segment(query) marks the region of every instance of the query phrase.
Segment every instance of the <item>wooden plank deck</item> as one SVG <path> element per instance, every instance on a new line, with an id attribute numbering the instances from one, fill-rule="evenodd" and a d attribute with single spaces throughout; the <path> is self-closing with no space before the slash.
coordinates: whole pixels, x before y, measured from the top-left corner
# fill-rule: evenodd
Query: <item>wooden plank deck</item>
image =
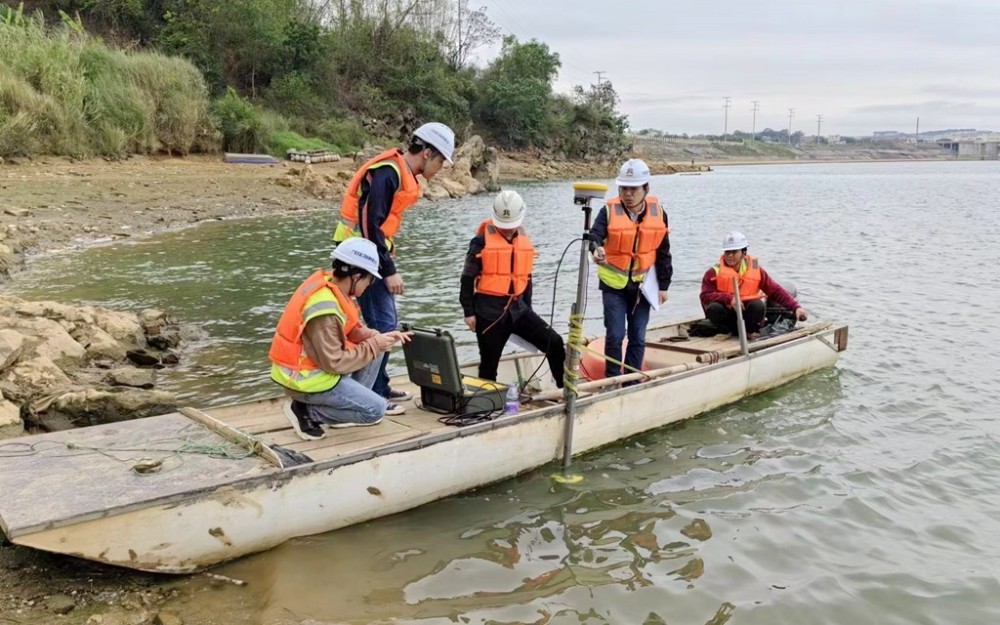
<path id="1" fill-rule="evenodd" d="M 16 534 L 19 530 L 198 490 L 211 489 L 279 470 L 259 456 L 240 457 L 248 451 L 177 412 L 156 417 L 0 441 L 0 521 L 8 534 Z M 139 473 L 132 468 L 142 459 L 162 462 L 160 470 L 152 473 Z M 213 457 L 205 452 L 230 452 L 234 457 Z"/>

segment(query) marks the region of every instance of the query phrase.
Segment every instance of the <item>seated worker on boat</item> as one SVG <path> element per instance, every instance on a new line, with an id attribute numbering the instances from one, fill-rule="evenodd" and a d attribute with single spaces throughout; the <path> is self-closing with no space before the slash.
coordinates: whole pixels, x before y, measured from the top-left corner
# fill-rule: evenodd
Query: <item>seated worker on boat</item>
<path id="1" fill-rule="evenodd" d="M 461 277 L 460 300 L 466 325 L 476 333 L 480 356 L 479 378 L 496 381 L 499 360 L 510 335 L 515 334 L 545 353 L 557 386 L 562 388 L 565 356 L 564 340 L 531 308 L 533 263 L 536 255 L 535 249 L 523 225 L 526 209 L 523 199 L 514 191 L 507 190 L 499 193 L 493 203 L 492 217 L 483 221 L 470 243 Z"/>
<path id="2" fill-rule="evenodd" d="M 387 412 L 388 400 L 371 390 L 385 354 L 397 343 L 409 341 L 410 334 L 396 331 L 382 333 L 364 326 L 360 321 L 360 312 L 353 298 L 360 296 L 373 281 L 380 279 L 378 251 L 374 243 L 364 238 L 351 238 L 338 245 L 332 254 L 332 272 L 319 269 L 306 279 L 294 292 L 281 317 L 269 353 L 272 364 L 271 378 L 283 387 L 288 399 L 282 408 L 296 433 L 304 440 L 315 440 L 324 437 L 323 426 L 334 428 L 376 425 L 387 414 L 401 414 L 404 410 L 397 405 Z"/>
<path id="3" fill-rule="evenodd" d="M 655 268 L 659 304 L 665 303 L 673 272 L 667 214 L 656 197 L 649 195 L 650 169 L 642 159 L 630 159 L 621 166 L 616 182 L 619 195 L 613 198 L 599 211 L 590 233 L 592 257 L 597 264 L 604 311 L 605 339 L 605 377 L 621 376 L 622 345 L 627 333 L 628 344 L 624 360 L 630 371 L 641 369 L 645 350 L 645 338 L 651 307 L 640 288 L 649 271 Z"/>
<path id="4" fill-rule="evenodd" d="M 793 312 L 794 318 L 801 322 L 808 319 L 807 313 L 794 297 L 764 271 L 758 259 L 747 254 L 748 240 L 742 233 L 734 231 L 724 237 L 721 256 L 718 263 L 708 270 L 703 277 L 700 298 L 702 307 L 708 319 L 721 331 L 735 335 L 739 332 L 735 307 L 736 301 L 733 279 L 738 277 L 740 298 L 742 305 L 742 314 L 747 335 L 754 339 L 764 325 L 767 306 L 764 300 Z"/>

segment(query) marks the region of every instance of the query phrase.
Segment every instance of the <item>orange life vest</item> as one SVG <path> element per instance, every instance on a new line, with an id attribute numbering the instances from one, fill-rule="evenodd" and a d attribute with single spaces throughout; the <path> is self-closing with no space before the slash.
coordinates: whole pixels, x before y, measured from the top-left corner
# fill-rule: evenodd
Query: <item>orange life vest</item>
<path id="1" fill-rule="evenodd" d="M 477 279 L 475 289 L 477 293 L 500 296 L 519 296 L 526 290 L 533 267 L 533 263 L 536 252 L 530 238 L 523 227 L 517 228 L 517 236 L 509 242 L 498 230 L 489 218 L 480 224 L 477 233 L 483 235 L 485 240 L 485 248 L 476 256 L 482 260 L 482 273 Z"/>
<path id="2" fill-rule="evenodd" d="M 360 312 L 356 304 L 331 282 L 332 272 L 318 269 L 299 286 L 289 301 L 279 321 L 269 353 L 269 358 L 274 364 L 294 371 L 319 369 L 318 365 L 306 354 L 302 339 L 307 322 L 311 319 L 324 314 L 335 314 L 341 311 L 346 317 L 343 327 L 346 341 L 344 349 L 351 349 L 357 346 L 347 338 L 360 324 Z M 336 301 L 336 305 L 327 298 L 314 303 L 307 308 L 310 299 L 322 288 L 329 289 Z"/>
<path id="3" fill-rule="evenodd" d="M 420 196 L 420 187 L 419 183 L 406 164 L 403 151 L 395 147 L 374 157 L 360 167 L 350 182 L 341 205 L 341 225 L 346 227 L 346 232 L 339 226 L 334 240 L 342 240 L 348 236 L 347 232 L 354 231 L 359 221 L 358 215 L 361 193 L 361 186 L 364 178 L 372 168 L 383 166 L 393 166 L 400 178 L 400 185 L 394 195 L 389 214 L 380 228 L 387 239 L 392 239 L 399 230 L 404 211 L 414 205 Z M 344 238 L 337 239 L 338 235 Z"/>
<path id="4" fill-rule="evenodd" d="M 765 298 L 765 295 L 760 289 L 762 277 L 759 260 L 749 255 L 745 255 L 738 273 L 732 268 L 725 264 L 724 257 L 720 257 L 719 264 L 714 267 L 717 274 L 716 281 L 716 288 L 721 292 L 734 294 L 733 278 L 738 276 L 740 298 L 743 302 Z"/>
<path id="5" fill-rule="evenodd" d="M 619 197 L 609 200 L 606 205 L 608 220 L 607 237 L 604 244 L 607 265 L 624 273 L 631 271 L 642 280 L 641 276 L 654 264 L 658 247 L 669 231 L 664 221 L 662 209 L 656 197 L 646 196 L 646 216 L 638 224 L 632 221 Z"/>

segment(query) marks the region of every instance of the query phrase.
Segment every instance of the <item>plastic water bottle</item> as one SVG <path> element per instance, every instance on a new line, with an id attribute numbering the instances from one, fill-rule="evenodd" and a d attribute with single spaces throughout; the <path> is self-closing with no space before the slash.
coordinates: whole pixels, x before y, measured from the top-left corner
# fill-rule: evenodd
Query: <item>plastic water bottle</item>
<path id="1" fill-rule="evenodd" d="M 519 412 L 519 395 L 516 386 L 513 385 L 508 387 L 505 402 L 505 414 L 515 414 Z"/>

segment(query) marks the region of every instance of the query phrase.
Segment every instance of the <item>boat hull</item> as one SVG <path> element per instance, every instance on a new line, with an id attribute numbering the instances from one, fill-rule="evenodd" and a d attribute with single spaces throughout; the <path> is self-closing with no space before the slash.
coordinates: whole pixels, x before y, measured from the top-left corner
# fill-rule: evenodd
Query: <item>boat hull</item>
<path id="1" fill-rule="evenodd" d="M 523 419 L 498 419 L 486 428 L 457 430 L 452 438 L 341 464 L 317 463 L 280 470 L 184 499 L 116 513 L 58 527 L 50 527 L 10 537 L 16 544 L 141 570 L 165 573 L 189 573 L 234 558 L 268 549 L 293 538 L 321 533 L 406 510 L 539 467 L 562 458 L 565 428 L 563 405 L 553 405 Z M 833 340 L 835 328 L 764 350 L 634 386 L 580 398 L 574 428 L 573 453 L 583 453 L 699 414 L 781 385 L 809 373 L 833 365 L 846 342 Z"/>

